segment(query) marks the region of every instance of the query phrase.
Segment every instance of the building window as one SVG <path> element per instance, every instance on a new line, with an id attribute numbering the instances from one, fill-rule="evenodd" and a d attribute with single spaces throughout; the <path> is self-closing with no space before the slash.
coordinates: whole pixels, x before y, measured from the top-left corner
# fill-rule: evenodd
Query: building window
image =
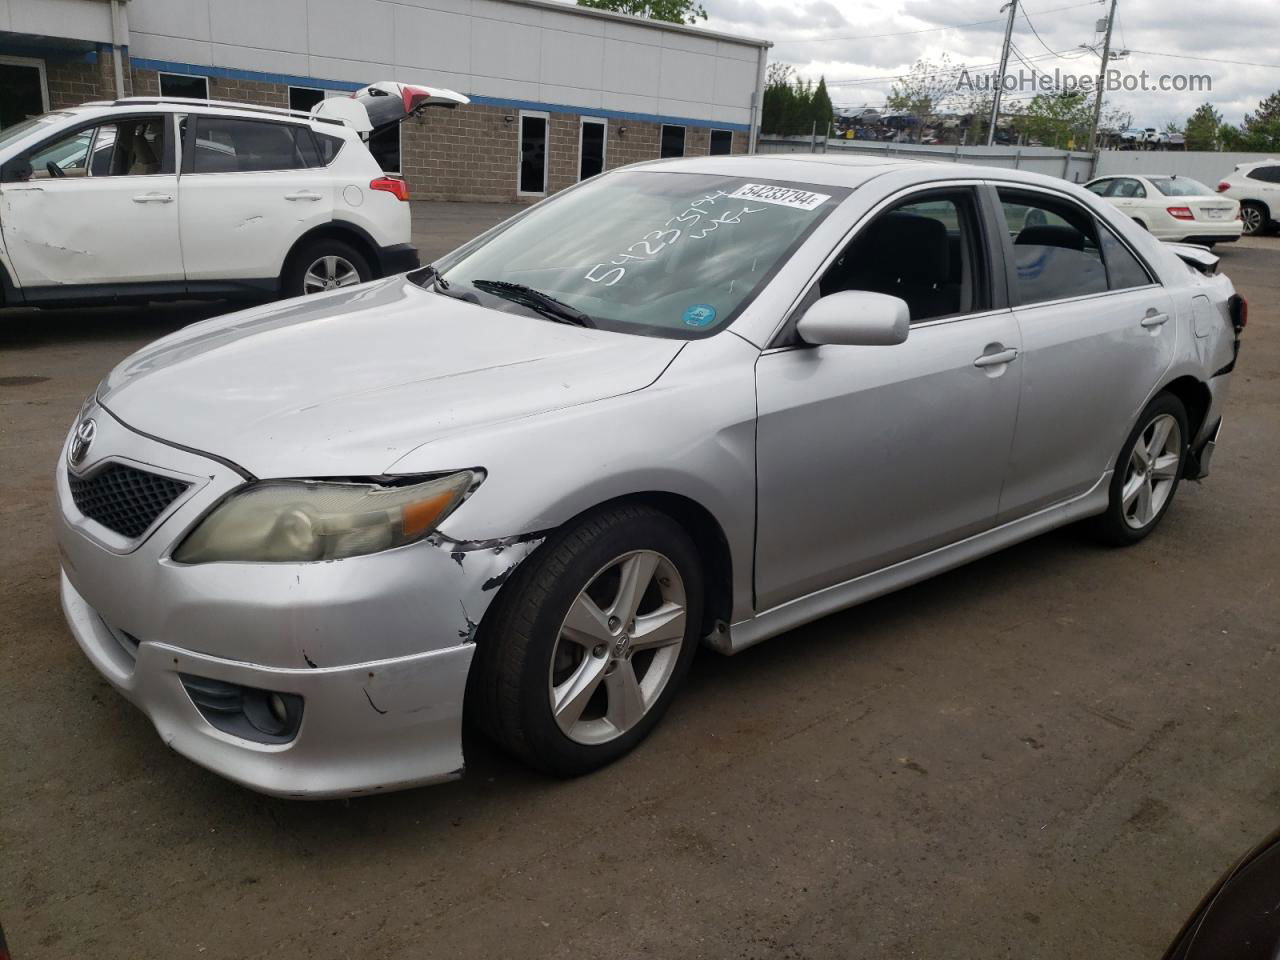
<path id="1" fill-rule="evenodd" d="M 159 73 L 160 96 L 168 98 L 209 99 L 208 77 L 180 74 Z"/>
<path id="2" fill-rule="evenodd" d="M 710 144 L 709 153 L 712 155 L 727 155 L 732 153 L 732 131 L 727 130 L 713 129 L 710 134 Z"/>
<path id="3" fill-rule="evenodd" d="M 685 150 L 685 127 L 681 126 L 664 124 L 661 128 L 661 139 L 660 158 L 683 157 Z"/>
<path id="4" fill-rule="evenodd" d="M 0 129 L 8 127 L 25 119 L 48 111 L 49 107 L 44 61 L 37 59 L 18 57 L 0 56 Z"/>
<path id="5" fill-rule="evenodd" d="M 521 111 L 519 119 L 519 160 L 517 194 L 537 195 L 546 193 L 547 173 L 547 154 L 549 117 L 547 113 Z"/>
<path id="6" fill-rule="evenodd" d="M 604 171 L 606 159 L 607 121 L 603 119 L 583 117 L 581 121 L 580 135 L 579 180 L 584 180 Z"/>
<path id="7" fill-rule="evenodd" d="M 289 109 L 304 112 L 308 112 L 317 104 L 324 100 L 327 94 L 325 90 L 316 88 L 289 86 L 288 93 Z"/>

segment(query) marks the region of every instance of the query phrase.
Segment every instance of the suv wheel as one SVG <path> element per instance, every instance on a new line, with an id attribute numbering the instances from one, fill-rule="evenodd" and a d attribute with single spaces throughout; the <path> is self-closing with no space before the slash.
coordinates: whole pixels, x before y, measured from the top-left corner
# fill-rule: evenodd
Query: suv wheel
<path id="1" fill-rule="evenodd" d="M 283 277 L 282 294 L 288 298 L 323 292 L 368 281 L 373 278 L 373 272 L 363 255 L 349 244 L 335 239 L 321 239 L 308 244 L 291 257 Z"/>
<path id="2" fill-rule="evenodd" d="M 1260 204 L 1253 201 L 1244 201 L 1241 205 L 1240 215 L 1243 223 L 1243 234 L 1249 236 L 1255 236 L 1264 232 L 1269 220 L 1267 210 Z"/>

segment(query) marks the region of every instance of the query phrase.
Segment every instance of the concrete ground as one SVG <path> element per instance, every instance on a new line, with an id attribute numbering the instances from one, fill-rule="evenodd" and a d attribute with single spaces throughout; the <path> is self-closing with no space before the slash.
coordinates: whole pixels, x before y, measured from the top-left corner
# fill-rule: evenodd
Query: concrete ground
<path id="1" fill-rule="evenodd" d="M 674 958 L 1157 958 L 1202 894 L 1233 858 L 1280 823 L 1280 754 L 1276 732 L 1280 597 L 1280 448 L 1280 238 L 1224 248 L 1224 266 L 1251 301 L 1251 318 L 1212 478 L 1183 486 L 1161 530 L 1133 550 L 1100 550 L 1074 530 L 1059 531 L 903 592 L 803 628 L 731 659 L 700 652 L 690 683 L 654 736 L 628 759 L 585 779 L 558 783 L 533 774 L 480 741 L 467 742 L 468 776 L 456 784 L 355 801 L 301 803 L 262 798 L 209 774 L 166 749 L 147 721 L 103 682 L 71 641 L 58 608 L 49 480 L 60 441 L 83 397 L 119 357 L 207 311 L 208 307 L 0 314 L 0 848 L 0 918 L 18 960 L 49 958 L 531 958 L 596 956 Z M 504 211 L 421 210 L 420 227 L 446 224 L 461 237 Z"/>

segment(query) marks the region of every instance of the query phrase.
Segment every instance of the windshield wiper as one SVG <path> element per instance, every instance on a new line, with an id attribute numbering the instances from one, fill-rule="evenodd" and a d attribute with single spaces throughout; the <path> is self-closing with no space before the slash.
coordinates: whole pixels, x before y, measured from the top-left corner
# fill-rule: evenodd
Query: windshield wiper
<path id="1" fill-rule="evenodd" d="M 474 288 L 528 307 L 555 321 L 593 329 L 597 326 L 592 317 L 584 312 L 532 287 L 507 281 L 487 280 L 476 280 L 470 282 Z"/>

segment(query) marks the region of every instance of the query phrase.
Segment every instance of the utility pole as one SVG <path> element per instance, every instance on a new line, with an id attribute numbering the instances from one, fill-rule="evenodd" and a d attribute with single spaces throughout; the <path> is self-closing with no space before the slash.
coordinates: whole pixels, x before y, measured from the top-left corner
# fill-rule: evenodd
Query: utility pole
<path id="1" fill-rule="evenodd" d="M 1104 87 L 1108 63 L 1110 55 L 1110 44 L 1115 17 L 1117 0 L 1111 0 L 1111 6 L 1107 21 L 1103 50 L 1101 57 L 1100 80 L 1097 92 L 1088 146 L 1088 150 L 1092 152 L 1096 150 L 1097 135 L 1104 94 Z"/>
<path id="2" fill-rule="evenodd" d="M 1007 5 L 1001 8 L 1001 12 L 1008 8 L 1008 16 L 1001 55 L 998 82 L 993 98 L 992 110 L 986 142 L 989 147 L 993 144 L 999 112 L 1006 69 L 1010 52 L 1012 30 L 1017 6 L 1017 0 L 1011 0 Z"/>

